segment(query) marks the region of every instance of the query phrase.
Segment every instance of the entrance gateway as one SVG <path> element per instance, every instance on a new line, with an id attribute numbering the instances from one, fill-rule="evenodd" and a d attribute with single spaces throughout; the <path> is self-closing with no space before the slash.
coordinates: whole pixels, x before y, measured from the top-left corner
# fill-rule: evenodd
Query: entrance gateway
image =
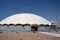
<path id="1" fill-rule="evenodd" d="M 38 25 L 36 24 L 32 24 L 31 29 L 31 31 L 38 31 Z"/>

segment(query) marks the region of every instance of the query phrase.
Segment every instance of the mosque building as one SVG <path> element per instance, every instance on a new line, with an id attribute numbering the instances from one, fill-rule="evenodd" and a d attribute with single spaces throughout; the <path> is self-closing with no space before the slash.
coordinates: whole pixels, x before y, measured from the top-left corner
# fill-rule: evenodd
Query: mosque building
<path id="1" fill-rule="evenodd" d="M 46 19 L 40 16 L 30 13 L 18 13 L 20 14 L 16 14 L 8 17 L 1 21 L 0 22 L 0 40 L 60 40 L 60 34 L 56 33 L 55 33 L 57 28 L 56 25 L 55 25 Z M 59 29 L 59 28 L 58 27 L 58 29 Z"/>
<path id="2" fill-rule="evenodd" d="M 0 24 L 0 31 L 7 32 L 31 32 L 34 31 L 32 32 L 37 31 L 50 32 L 52 32 L 56 30 L 56 26 L 46 19 L 40 16 L 34 14 L 28 13 L 19 13 L 21 14 L 16 14 L 8 17 L 1 21 Z"/>

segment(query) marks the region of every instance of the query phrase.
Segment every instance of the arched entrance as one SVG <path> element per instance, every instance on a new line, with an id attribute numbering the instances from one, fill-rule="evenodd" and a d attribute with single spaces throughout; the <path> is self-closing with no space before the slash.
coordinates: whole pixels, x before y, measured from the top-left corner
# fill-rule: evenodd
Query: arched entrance
<path id="1" fill-rule="evenodd" d="M 38 31 L 38 25 L 36 24 L 32 24 L 31 29 L 31 31 Z"/>

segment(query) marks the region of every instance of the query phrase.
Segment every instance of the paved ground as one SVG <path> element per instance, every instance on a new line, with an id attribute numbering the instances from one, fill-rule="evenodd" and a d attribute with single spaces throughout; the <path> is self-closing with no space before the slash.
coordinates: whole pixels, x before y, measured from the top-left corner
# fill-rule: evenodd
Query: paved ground
<path id="1" fill-rule="evenodd" d="M 0 40 L 60 40 L 60 38 L 58 37 L 51 36 L 43 34 L 36 32 L 37 33 L 29 32 L 22 32 L 18 33 L 10 32 L 8 33 L 0 33 Z"/>

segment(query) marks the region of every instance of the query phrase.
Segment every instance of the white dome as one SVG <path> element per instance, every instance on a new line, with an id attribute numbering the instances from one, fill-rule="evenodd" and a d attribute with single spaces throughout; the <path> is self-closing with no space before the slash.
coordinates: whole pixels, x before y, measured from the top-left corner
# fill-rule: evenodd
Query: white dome
<path id="1" fill-rule="evenodd" d="M 27 24 L 25 23 L 32 24 L 50 24 L 52 23 L 42 17 L 34 14 L 28 13 L 19 13 L 21 14 L 16 14 L 8 17 L 1 21 L 0 24 L 5 24 L 3 23 L 9 24 L 11 23 L 16 24 L 18 23 L 23 24 Z"/>

